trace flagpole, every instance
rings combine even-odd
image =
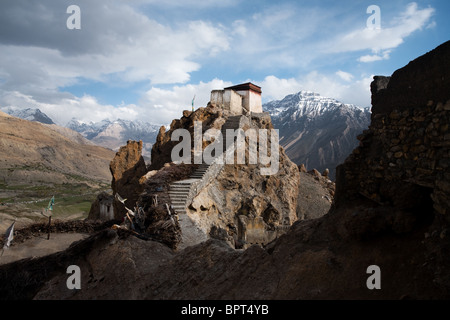
[[[52,197],[46,210],[46,211],[49,210],[51,211],[48,217],[49,218],[48,227],[48,235],[47,240],[51,239],[50,238],[51,226],[51,220],[53,208],[54,202],[54,196],[52,196]]]
[[[50,238],[50,234],[51,222],[51,217],[52,217],[50,213],[49,217],[48,230],[48,235],[47,240],[51,239]]]

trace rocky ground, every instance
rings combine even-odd
[[[297,213],[300,219],[314,219],[319,218],[326,214],[329,211],[334,198],[335,188],[335,183],[328,179],[327,172],[322,174],[314,169],[308,172],[307,172],[305,167],[301,165],[300,168],[300,180],[301,186],[299,189],[299,193],[297,205]]]

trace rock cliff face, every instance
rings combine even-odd
[[[262,244],[268,243],[285,232],[298,217],[296,212],[299,182],[299,172],[297,167],[285,154],[283,148],[277,145],[279,156],[276,160],[276,172],[272,175],[261,174],[262,163],[249,164],[249,141],[250,137],[246,137],[244,145],[246,159],[244,164],[238,164],[236,152],[232,162],[226,161],[224,165],[217,166],[208,172],[207,176],[212,175],[207,182],[203,183],[201,189],[190,197],[187,204],[187,215],[184,219],[191,219],[204,239],[211,237],[228,241],[232,247],[241,248],[257,243]],[[194,112],[185,111],[181,119],[173,121],[168,132],[162,127],[153,148],[151,168],[158,169],[165,163],[171,162],[171,151],[178,142],[171,139],[174,130],[181,128],[189,130],[193,142],[194,122],[198,121],[202,123],[202,134],[211,129],[222,129],[230,116],[228,112],[214,106],[210,105],[206,108],[200,108]],[[270,133],[273,128],[269,114],[254,114],[250,117],[242,117],[234,122],[244,133],[251,129],[259,135],[259,130],[267,130],[268,135],[266,147],[270,158],[272,145]],[[202,151],[209,145],[210,141],[202,140]],[[258,141],[257,147],[262,149],[262,144]],[[258,160],[261,155],[256,155]]]
[[[298,167],[286,156],[282,147],[277,145],[279,154],[276,165],[276,174],[266,175],[261,173],[262,164],[249,164],[248,158],[249,148],[248,138],[245,145],[247,159],[245,164],[232,164],[226,163],[216,177],[197,195],[193,198],[188,208],[188,213],[193,217],[203,231],[213,237],[230,241],[233,247],[244,248],[254,244],[266,244],[287,231],[294,221],[298,218],[296,213],[297,201],[300,180]],[[252,130],[269,130],[273,129],[269,114],[255,114],[250,119],[242,117],[240,126],[243,131]],[[271,141],[269,137],[267,148],[271,150]],[[258,149],[262,148],[261,144],[258,144]]]
[[[144,190],[140,180],[147,172],[146,164],[142,156],[142,141],[137,142],[129,140],[126,146],[121,147],[110,164],[110,169],[112,176],[111,186],[114,196],[117,192],[123,199],[126,199],[125,204],[128,208],[133,209],[136,205],[139,195]],[[124,217],[126,212],[124,205],[116,199],[114,201],[114,213],[115,219],[120,219]]]
[[[171,153],[174,147],[180,142],[176,141],[171,138],[174,131],[178,129],[187,129],[191,134],[191,151],[193,148],[194,123],[197,121],[202,122],[202,135],[208,128],[213,128],[220,129],[225,121],[221,108],[216,108],[212,106],[209,106],[205,108],[199,108],[193,112],[185,110],[181,119],[174,119],[170,125],[169,131],[163,125],[159,131],[155,143],[152,147],[150,170],[158,170],[163,167],[164,164],[172,162]],[[206,146],[207,142],[203,142],[202,149]]]

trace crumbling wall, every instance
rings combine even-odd
[[[430,220],[436,212],[445,216],[446,221],[450,221],[450,62],[450,42],[447,42],[425,55],[416,59],[403,68],[396,71],[390,78],[376,76],[371,84],[372,100],[372,122],[368,130],[358,137],[360,144],[343,164],[337,168],[336,197],[336,205],[363,198],[368,198],[381,205],[386,205],[427,215]]]
[[[101,192],[94,201],[91,206],[88,216],[87,220],[96,220],[98,219],[104,221],[114,220],[114,212],[113,203],[114,197],[106,192]]]

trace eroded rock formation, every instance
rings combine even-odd
[[[187,210],[204,231],[213,237],[230,241],[233,247],[241,248],[256,244],[266,244],[285,232],[297,219],[296,207],[300,179],[298,167],[285,154],[283,148],[279,146],[279,157],[275,159],[277,168],[275,174],[266,175],[261,173],[262,164],[248,164],[249,142],[248,137],[245,146],[247,159],[245,164],[234,164],[226,163],[217,176],[197,195],[193,198]],[[269,114],[254,114],[251,118],[242,117],[240,127],[245,132],[252,129],[257,130],[269,130],[273,129]],[[269,137],[267,148],[271,149],[271,141]]]
[[[202,135],[208,128],[213,128],[220,129],[225,121],[222,109],[209,105],[205,108],[199,108],[193,112],[185,110],[181,119],[174,119],[170,125],[168,130],[163,126],[161,127],[156,140],[152,147],[152,150],[150,170],[158,170],[164,166],[164,164],[172,162],[171,153],[174,147],[180,142],[176,141],[171,138],[174,131],[178,129],[187,129],[191,134],[192,150],[193,148],[194,123],[197,121],[202,122]],[[203,147],[208,143],[205,141]]]
[[[129,140],[126,146],[121,147],[110,164],[110,169],[112,176],[111,186],[114,196],[117,192],[123,199],[126,199],[125,204],[128,208],[133,209],[135,206],[140,193],[144,190],[140,180],[147,172],[146,164],[142,156],[142,150],[143,146],[142,141],[137,142]],[[115,219],[120,219],[124,217],[126,212],[124,205],[116,199],[114,201],[114,213]]]

